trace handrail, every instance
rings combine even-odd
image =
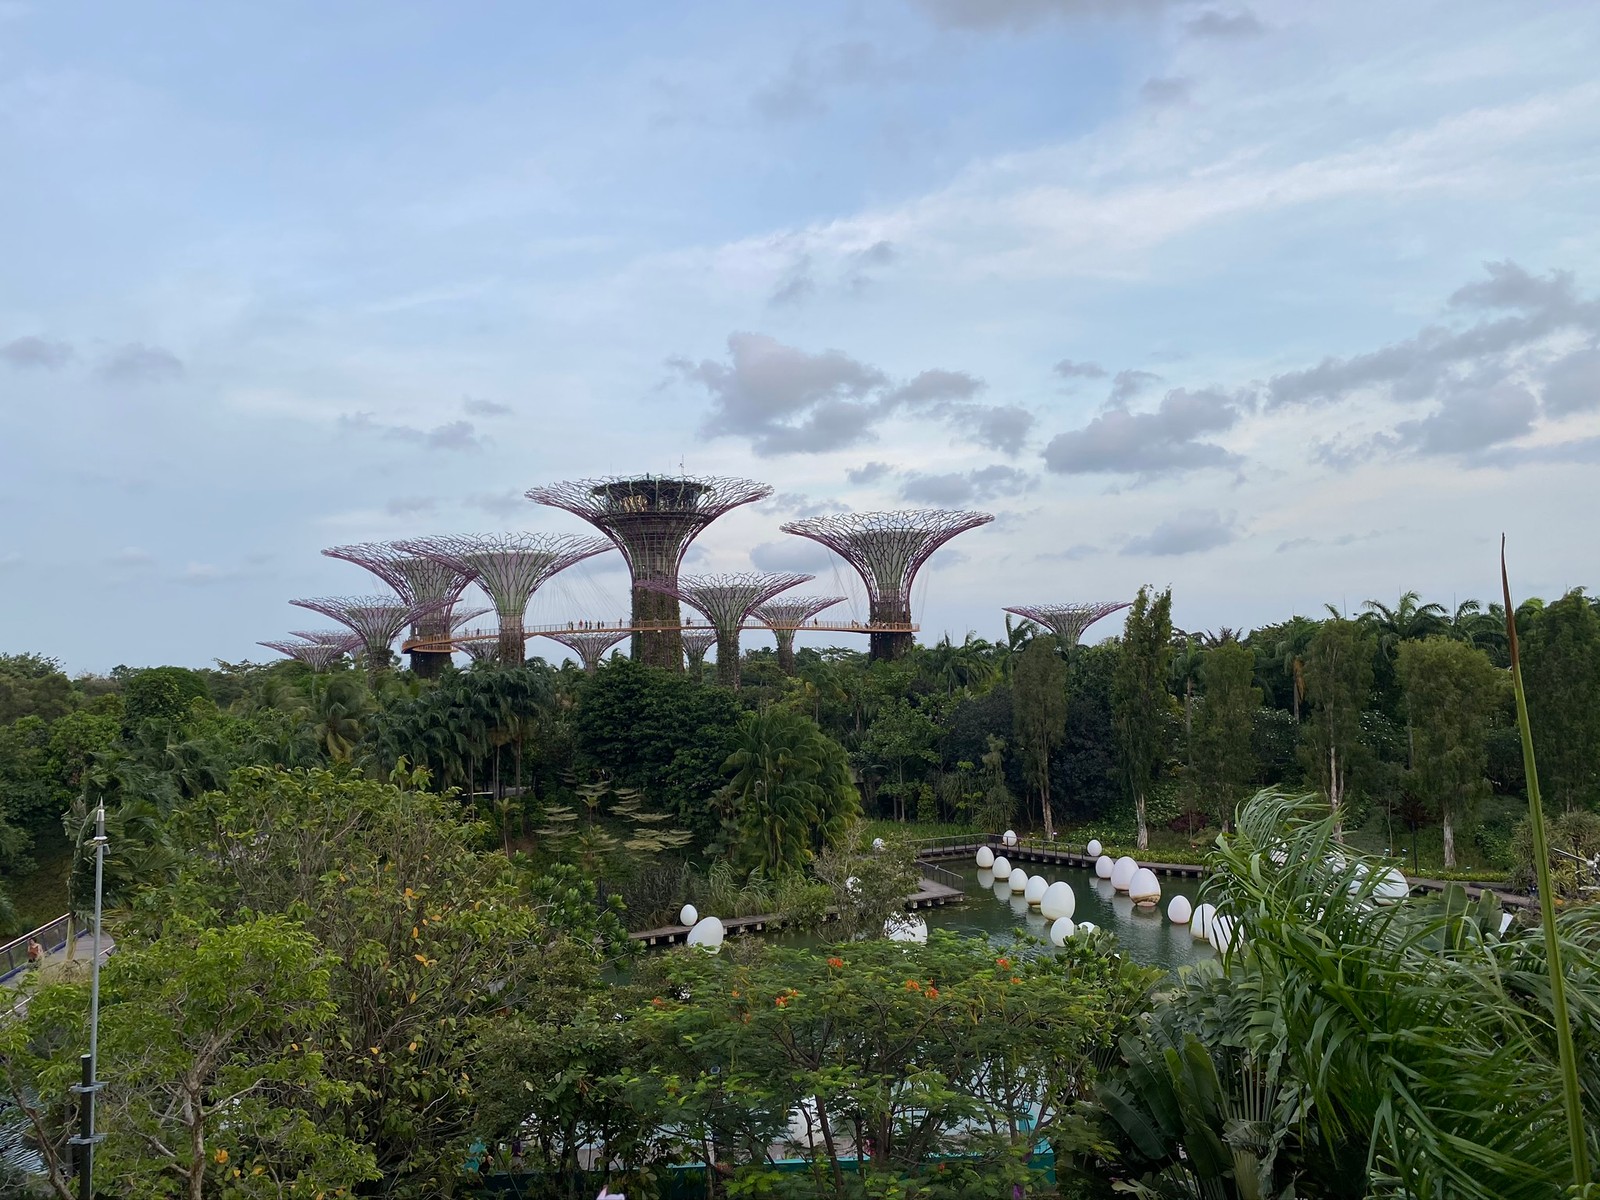
[[[26,946],[33,940],[39,941],[47,954],[64,948],[72,933],[82,934],[88,931],[87,923],[79,921],[76,931],[72,930],[73,914],[67,913],[0,946],[0,982],[7,980],[28,966]]]

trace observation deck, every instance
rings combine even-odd
[[[525,628],[523,632],[524,641],[538,636],[582,632],[612,632],[618,634],[700,631],[715,631],[715,626],[705,621],[674,624],[641,623],[621,620],[613,622],[591,622],[579,621]],[[914,634],[921,630],[917,623],[891,623],[826,620],[814,620],[795,624],[754,622],[740,625],[740,632],[771,632],[775,630],[818,632],[837,632],[867,635],[887,633]],[[494,640],[500,636],[497,629],[455,631],[448,639],[412,638],[402,643],[402,651],[442,652],[456,648],[460,643]]]

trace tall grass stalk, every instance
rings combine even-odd
[[[1537,875],[1541,917],[1552,996],[1552,1007],[1563,1078],[1565,1103],[1574,1179],[1580,1191],[1590,1182],[1587,1141],[1583,1120],[1577,1059],[1567,1005],[1564,970],[1554,907],[1554,893],[1550,878],[1549,855],[1528,712],[1520,665],[1519,646],[1505,557],[1505,539],[1503,534],[1501,552],[1502,586],[1513,686],[1527,782],[1534,864]]]

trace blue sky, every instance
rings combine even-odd
[[[925,635],[999,632],[1002,604],[1126,597],[1141,583],[1172,584],[1180,627],[1244,626],[1415,589],[1441,601],[1492,596],[1502,529],[1523,594],[1597,585],[1600,340],[1600,10],[1588,3],[1218,4],[1148,0],[884,0],[869,4],[49,4],[0,0],[0,566],[9,650],[38,649],[76,669],[265,656],[253,643],[308,623],[289,597],[375,591],[364,572],[316,553],[329,544],[446,532],[586,529],[520,498],[526,487],[574,476],[685,468],[771,481],[779,498],[731,515],[702,538],[692,570],[810,569],[828,591],[849,579],[777,526],[794,515],[932,504],[984,508],[1000,518],[933,560],[919,598]],[[616,556],[579,567],[535,600],[535,617],[609,619],[625,610]]]

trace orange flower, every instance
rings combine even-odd
[[[775,996],[775,1006],[780,1008],[785,1007],[789,1001],[789,997],[784,995]]]
[[[930,983],[927,987],[924,994],[931,999],[937,999],[939,995],[938,989]]]
[[[997,966],[1001,968],[1010,968],[1010,962],[1007,957],[1002,956],[996,959]]]
[[[1012,975],[1010,982],[1013,984],[1020,984],[1020,978]]]
[[[731,996],[734,998],[739,998],[741,994],[740,989],[731,989]]]
[[[663,1008],[665,1003],[662,997],[659,996],[652,999],[651,1003],[654,1008]]]
[[[827,959],[827,965],[833,969],[842,969],[844,964],[842,958],[836,957],[831,957]]]
[[[214,1161],[219,1164],[226,1164],[229,1158],[228,1150],[219,1148],[214,1155]]]
[[[921,992],[921,986],[917,980],[911,979],[905,980],[904,989],[909,992]]]

